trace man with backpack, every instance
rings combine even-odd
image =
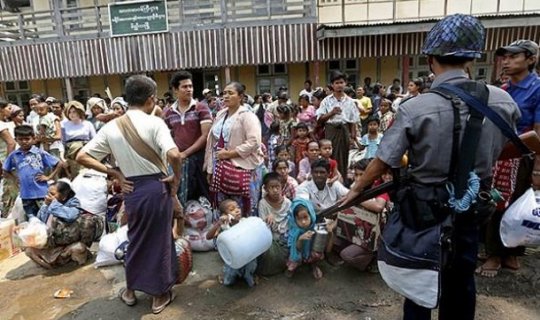
[[[470,204],[489,192],[491,185],[492,167],[508,139],[498,126],[513,131],[520,114],[518,108],[509,95],[501,89],[470,81],[465,71],[466,64],[481,56],[485,40],[485,28],[474,16],[455,14],[442,19],[428,33],[422,51],[426,56],[430,69],[436,76],[431,87],[434,92],[421,95],[402,104],[392,127],[387,130],[375,158],[369,165],[361,179],[349,193],[343,203],[349,203],[377,178],[389,168],[400,168],[403,155],[407,152],[409,165],[405,182],[399,184],[394,200],[396,204],[383,234],[378,257],[381,274],[389,286],[406,297],[404,308],[404,319],[431,319],[431,309],[439,306],[439,319],[474,319],[476,295],[474,277],[478,246],[478,224],[484,209]],[[471,95],[498,118],[497,124],[492,121],[493,115],[486,115],[464,102]],[[432,232],[436,235],[431,238],[432,242],[414,241],[416,236]],[[416,280],[423,271],[433,277],[431,284]],[[404,250],[400,256],[392,255],[399,250]],[[422,259],[423,255],[437,259]],[[488,210],[492,201],[486,201]],[[441,260],[448,256],[446,263]],[[441,248],[440,252],[432,253]]]

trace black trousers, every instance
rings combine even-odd
[[[449,264],[442,272],[441,287],[441,295],[439,303],[439,320],[473,320],[475,315],[476,291],[474,273],[476,267],[479,235],[478,226],[470,218],[457,216],[454,228],[454,235],[453,240],[455,245],[454,253]],[[431,309],[419,306],[407,298],[404,304],[404,320],[431,320]]]

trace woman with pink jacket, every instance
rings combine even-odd
[[[217,114],[207,139],[204,169],[208,175],[208,181],[210,185],[211,201],[214,208],[218,208],[220,202],[227,198],[231,198],[241,205],[243,216],[257,215],[256,208],[260,194],[262,177],[266,171],[263,164],[263,158],[260,123],[256,115],[252,112],[242,103],[245,87],[241,83],[231,82],[224,88],[223,97],[224,108]]]

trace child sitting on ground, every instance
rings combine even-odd
[[[312,243],[314,238],[316,217],[315,211],[311,202],[305,199],[297,198],[293,201],[289,215],[289,236],[288,236],[289,258],[287,264],[286,276],[291,277],[299,266],[303,264],[311,264],[313,277],[318,280],[322,278],[323,274],[317,263],[324,259],[324,250],[321,252],[316,252],[312,250]],[[331,227],[327,230],[331,233]]]
[[[280,176],[277,172],[269,172],[263,179],[263,184],[265,195],[259,202],[259,217],[265,221],[272,232],[273,239],[271,248],[258,258],[258,274],[266,276],[274,275],[285,270],[288,249],[287,248],[288,224],[288,213],[292,202],[282,194],[282,184]],[[286,162],[280,161],[284,164]]]
[[[280,133],[283,143],[289,144],[292,137],[294,137],[295,132],[294,128],[297,123],[296,118],[293,118],[292,113],[292,106],[288,105],[281,105],[277,107],[278,116],[279,114]]]
[[[273,172],[277,173],[279,178],[280,178],[280,182],[282,186],[282,195],[292,201],[295,197],[298,184],[296,180],[288,174],[289,170],[289,165],[287,161],[277,159],[273,164],[272,168]]]
[[[338,169],[338,165],[337,161],[331,158],[333,150],[332,141],[327,139],[323,139],[319,141],[320,149],[320,153],[321,157],[329,161],[330,166],[330,170],[328,179],[328,183],[330,185],[336,181],[339,181],[343,183],[343,179]]]
[[[360,150],[366,149],[363,159],[370,159],[375,157],[377,152],[378,147],[383,137],[383,134],[379,133],[379,129],[380,121],[377,117],[373,117],[367,120],[368,126],[368,133],[363,136],[360,141]]]
[[[219,219],[210,229],[207,233],[207,240],[216,239],[221,232],[225,232],[240,221],[242,218],[242,212],[237,202],[231,199],[224,199],[219,206],[219,210],[221,215]],[[226,286],[234,284],[238,276],[245,280],[249,287],[252,287],[256,285],[254,274],[257,268],[257,261],[254,259],[244,266],[238,269],[235,269],[224,263],[223,273],[224,271],[223,277],[219,279],[220,283]]]
[[[31,216],[36,216],[42,204],[45,197],[48,193],[48,185],[47,181],[54,179],[62,165],[61,161],[47,152],[34,147],[35,139],[34,129],[28,125],[22,125],[14,128],[15,139],[20,147],[9,155],[3,164],[4,177],[17,181],[20,187],[20,195],[27,218]],[[44,171],[54,169],[50,175],[45,175]],[[13,172],[16,171],[16,176]]]
[[[299,163],[299,170],[297,178],[298,183],[300,184],[305,181],[311,179],[311,164],[319,158],[320,154],[319,143],[315,141],[308,142],[307,151],[304,155],[304,157]]]
[[[295,139],[291,142],[292,149],[293,159],[296,166],[298,167],[299,163],[302,159],[307,151],[307,147],[310,141],[308,134],[309,133],[307,124],[302,122],[301,122],[296,125],[296,135]]]

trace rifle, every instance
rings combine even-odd
[[[358,205],[363,202],[370,199],[374,198],[379,195],[386,193],[396,188],[399,184],[399,182],[390,181],[371,188],[364,191],[346,205],[342,205],[338,202],[332,206],[325,209],[321,211],[317,214],[317,220],[321,220],[324,218],[330,218],[334,219],[337,215],[338,212],[343,210],[352,206]]]

